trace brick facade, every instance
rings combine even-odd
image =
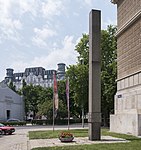
[[[117,42],[117,56],[118,78],[121,78],[134,73],[141,70],[141,18],[135,22],[131,27],[118,37]]]
[[[118,21],[117,19],[118,27],[119,28],[120,28],[127,22],[138,12],[141,10],[141,0],[119,0],[117,3],[117,13]]]

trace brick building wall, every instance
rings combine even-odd
[[[141,0],[118,0],[117,5],[118,17],[118,31],[119,33],[117,35],[117,52],[118,60],[117,58],[118,75],[118,79],[125,77],[128,75],[132,74],[141,70],[141,46],[141,18],[136,20],[135,19],[137,17],[141,10]],[[131,23],[134,19],[135,21],[136,22]]]
[[[138,20],[125,31],[118,37],[117,42],[117,50],[118,48],[117,55],[117,59],[118,75],[118,79],[134,73],[141,70],[141,18]]]
[[[117,15],[118,19],[117,24],[118,22],[118,28],[120,28],[127,22],[138,12],[141,10],[141,0],[118,0],[117,11]]]

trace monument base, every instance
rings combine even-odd
[[[116,92],[114,103],[115,101],[115,107],[114,109],[116,114],[110,115],[110,131],[113,132],[128,134],[131,134],[137,136],[141,135],[141,73],[139,73],[121,80],[117,82],[117,94]]]
[[[141,114],[118,114],[114,115],[111,115],[110,118],[110,131],[113,132],[127,134],[131,134],[137,136],[141,135]]]

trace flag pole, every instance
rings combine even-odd
[[[67,77],[66,86],[66,91],[67,103],[68,117],[68,131],[70,127],[70,116],[69,103],[69,77]]]
[[[69,128],[70,125],[70,121],[69,123],[70,119],[70,113],[68,109],[68,131],[70,127]]]
[[[55,102],[54,89],[54,82],[55,76],[55,72],[53,72],[53,132],[54,130],[54,117],[55,119],[54,115],[55,117],[54,112]]]
[[[57,115],[58,105],[59,105],[58,96],[57,83],[57,79],[55,71],[53,73],[53,130],[54,132],[55,120],[55,119]]]

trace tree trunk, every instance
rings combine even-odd
[[[109,127],[109,117],[108,113],[109,115],[108,111],[105,111],[103,117],[103,123],[104,127]]]

